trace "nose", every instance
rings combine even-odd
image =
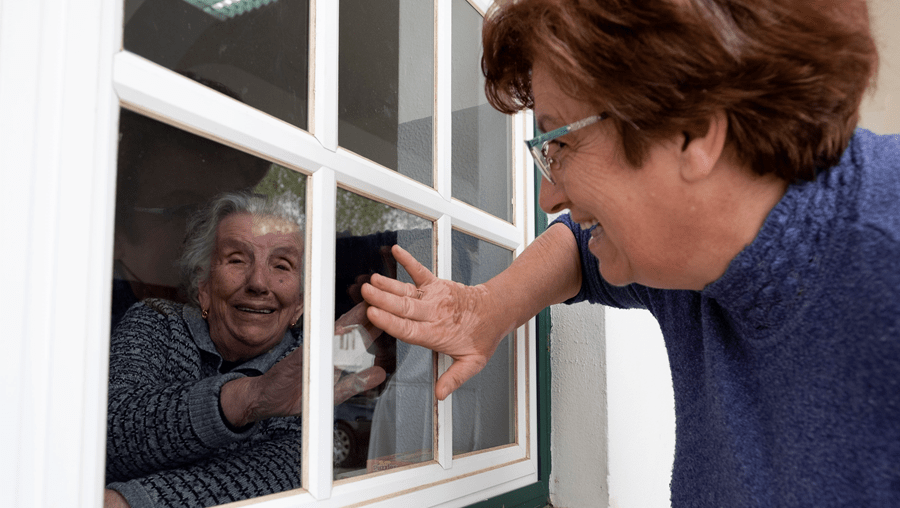
[[[540,183],[539,200],[539,204],[542,210],[547,213],[556,213],[561,211],[566,208],[567,198],[565,193],[561,175],[555,175],[556,185],[550,183],[546,178],[542,178]]]
[[[247,282],[246,287],[249,292],[256,294],[267,294],[269,285],[268,268],[265,263],[253,262],[249,268],[247,275]]]

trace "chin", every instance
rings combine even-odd
[[[600,274],[607,283],[613,286],[620,287],[626,286],[635,282],[631,278],[620,272],[618,272],[613,269],[604,270],[601,262],[598,267]]]

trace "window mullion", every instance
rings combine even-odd
[[[307,197],[308,230],[306,236],[306,249],[307,255],[304,324],[305,333],[304,350],[307,360],[304,370],[304,382],[303,429],[303,484],[315,499],[326,499],[331,496],[333,451],[333,374],[334,278],[333,269],[323,269],[335,266],[335,240],[336,179],[333,169],[323,167],[309,178]]]
[[[310,80],[310,97],[312,117],[310,123],[311,131],[324,147],[336,152],[338,144],[338,119],[339,29],[339,2],[326,0],[311,0],[311,24],[310,35],[311,59],[310,72],[313,76]]]
[[[452,86],[451,72],[452,64],[452,50],[451,46],[452,36],[451,23],[452,13],[450,0],[435,0],[435,119],[434,174],[436,191],[447,201],[451,199],[452,123],[452,102],[451,98]]]
[[[435,417],[436,426],[435,443],[436,457],[440,465],[445,469],[451,469],[453,452],[452,448],[453,442],[452,395],[441,401],[437,401],[437,413]],[[437,231],[436,274],[439,278],[450,280],[452,273],[452,245],[451,241],[452,223],[449,216],[444,215],[437,220]],[[452,363],[452,359],[446,355],[439,353],[436,372],[437,376],[443,375]]]

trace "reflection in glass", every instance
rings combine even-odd
[[[503,339],[485,368],[453,393],[453,454],[461,454],[509,444],[515,442],[515,392],[514,335],[510,335]],[[468,285],[475,285],[483,283],[500,273],[512,263],[513,255],[511,251],[455,230],[452,233],[452,280]]]
[[[433,185],[432,167],[434,83],[434,40],[433,2],[418,0],[340,0],[339,84],[339,145],[429,186]]]
[[[480,69],[482,16],[465,0],[453,0],[452,37],[452,196],[511,223],[513,214],[513,183],[512,178],[510,117],[497,111],[487,102],[484,91],[484,77]]]
[[[124,48],[167,68],[183,74],[205,85],[305,130],[308,123],[308,46],[309,0],[245,0],[241,2],[210,2],[206,0],[125,0]]]
[[[270,162],[129,111],[121,111],[117,177],[108,408],[106,485],[136,507],[155,499],[159,506],[212,506],[301,487],[301,420],[299,416],[274,416],[255,421],[243,421],[243,404],[225,396],[227,388],[248,379],[263,379],[274,364],[291,353],[302,354],[302,327],[292,325],[303,313],[302,287],[305,177]],[[221,210],[253,210],[267,198],[252,195],[252,190],[280,197],[275,207],[255,216],[239,212],[208,216],[207,227],[192,227],[214,198],[227,207],[221,193],[227,193],[230,203],[245,203]],[[182,248],[192,254],[185,269],[178,270]],[[262,242],[257,226],[270,228]]]
[[[373,366],[383,368],[387,376],[387,381],[356,395],[335,407],[335,479],[433,460],[433,356],[430,350],[405,344],[383,333],[373,344],[366,340],[366,332],[356,329],[336,336],[334,354],[336,375],[340,375],[339,384],[354,374]],[[337,197],[337,227],[335,281],[335,320],[363,301],[359,292],[362,283],[375,273],[412,283],[411,279],[390,253],[391,246],[398,243],[426,267],[432,267],[433,227],[430,221],[338,188]]]

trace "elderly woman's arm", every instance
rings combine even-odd
[[[110,484],[109,488],[120,493],[129,504],[130,508],[179,508],[187,506],[212,506],[289,490],[301,487],[301,434],[299,417],[269,419],[263,435],[226,453],[222,453],[183,467],[162,470],[129,481]]]
[[[228,428],[222,419],[218,402],[221,385],[241,375],[205,372],[199,352],[181,315],[180,306],[159,300],[137,304],[127,314],[112,337],[108,402],[107,455],[107,481],[113,481],[138,477],[166,468],[178,467],[204,458],[223,446],[247,439],[252,432],[238,433]]]
[[[362,289],[363,296],[370,305],[368,316],[374,324],[396,338],[447,354],[454,359],[454,363],[441,377],[435,387],[435,394],[441,400],[482,369],[494,352],[501,339],[549,305],[561,302],[576,295],[581,287],[582,272],[578,246],[572,233],[565,225],[555,224],[539,237],[503,272],[482,285],[468,286],[437,278],[403,249],[395,246],[393,252],[396,259],[412,276],[415,286],[376,275]],[[417,288],[423,293],[417,298]]]

